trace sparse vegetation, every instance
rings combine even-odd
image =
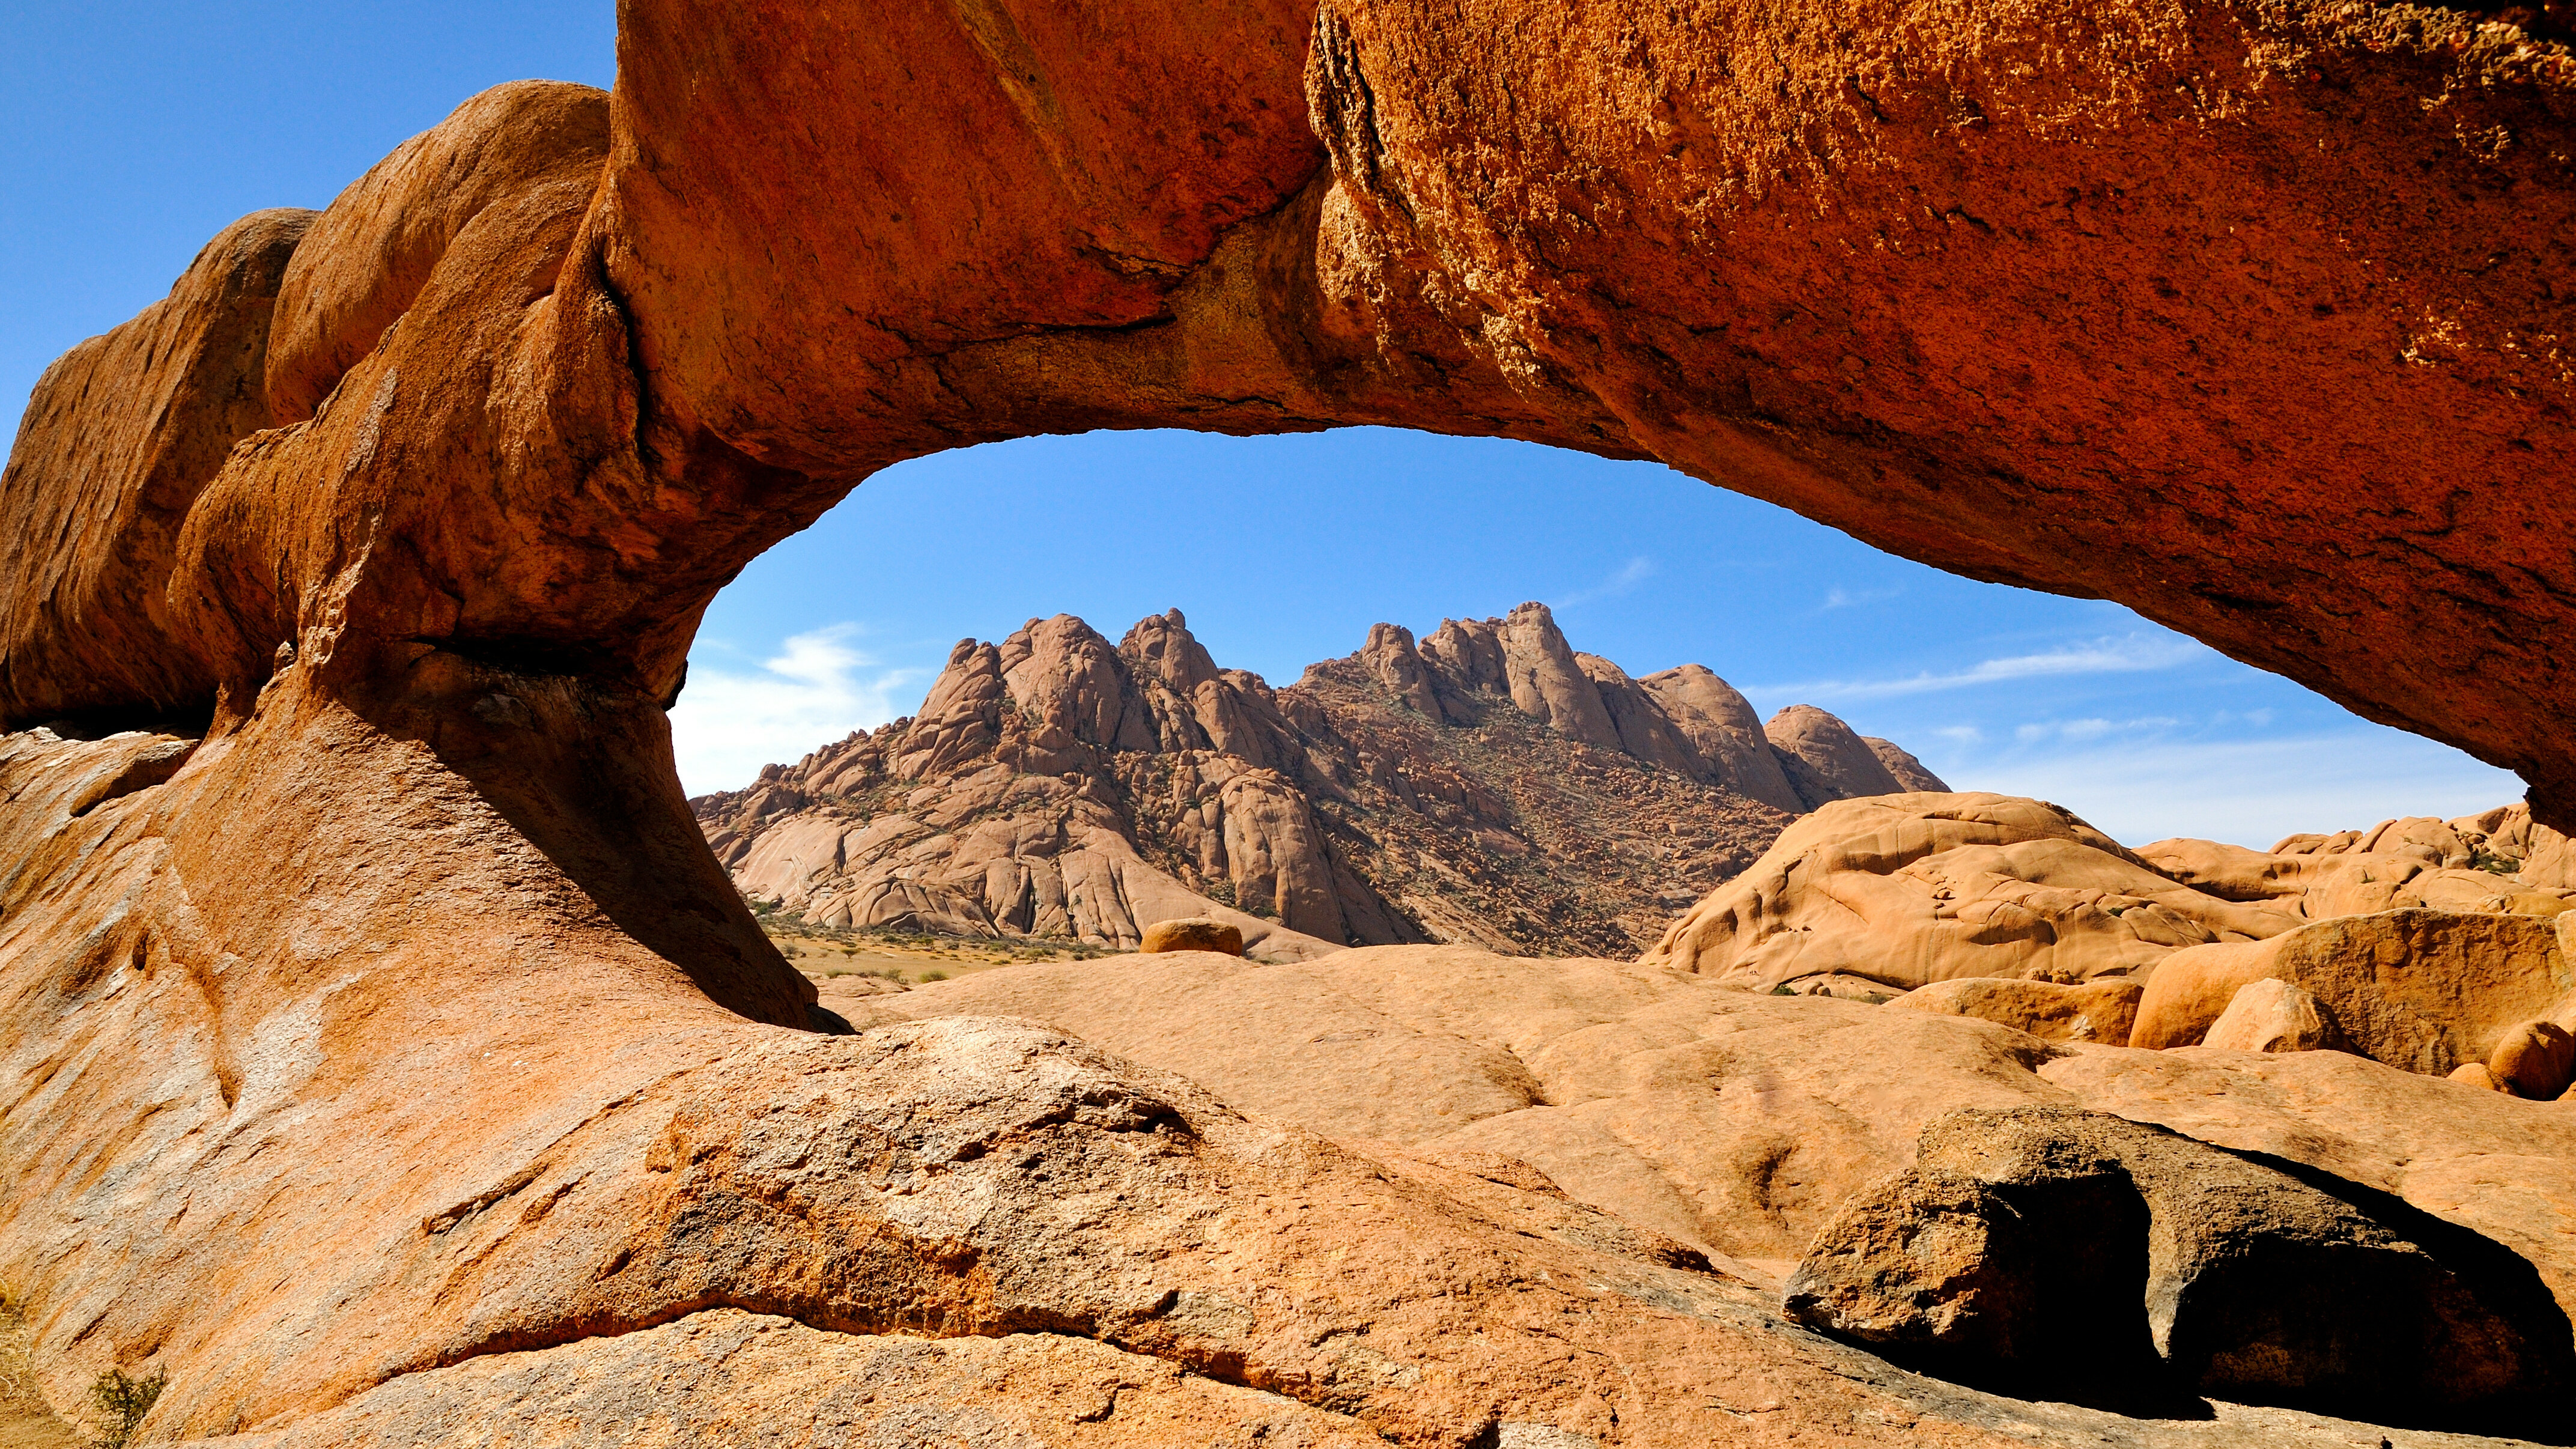
[[[0,1406],[13,1402],[34,1403],[41,1399],[34,1382],[27,1356],[23,1311],[17,1300],[5,1290],[0,1290]]]
[[[157,1370],[143,1377],[130,1376],[122,1368],[111,1368],[93,1383],[90,1397],[100,1425],[96,1443],[103,1449],[125,1449],[167,1385],[166,1372]]]
[[[1088,959],[1115,954],[1117,948],[1054,937],[1008,936],[964,936],[882,927],[834,927],[811,922],[792,911],[774,909],[760,913],[761,927],[800,970],[822,979],[865,975],[903,985],[949,979],[956,970],[976,970],[994,966]],[[954,969],[921,969],[933,962],[954,964]]]
[[[2493,851],[2482,845],[2472,845],[2470,863],[2473,868],[2502,876],[2518,875],[2522,862]]]

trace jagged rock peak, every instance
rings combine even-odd
[[[1890,742],[1861,737],[1843,721],[1813,706],[1792,706],[1766,727],[1742,694],[1704,665],[1686,664],[1634,680],[1609,659],[1573,650],[1546,605],[1528,601],[1501,618],[1447,619],[1421,642],[1399,625],[1378,623],[1353,662],[1396,702],[1434,721],[1473,725],[1486,705],[1501,702],[1575,740],[1723,787],[1794,815],[1839,798],[1949,788],[1913,756]]]

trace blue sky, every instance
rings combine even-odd
[[[2452,750],[2364,722],[2297,686],[2231,661],[2115,606],[1977,584],[1882,554],[1829,529],[1650,464],[1609,462],[1517,444],[1363,429],[1265,440],[1150,432],[1025,440],[912,461],[877,476],[816,526],[755,562],[711,609],[674,722],[684,779],[694,791],[742,784],[760,766],[911,710],[957,637],[999,638],[1030,616],[1073,611],[1114,637],[1139,616],[1178,605],[1219,661],[1287,684],[1308,661],[1349,653],[1382,618],[1426,632],[1444,616],[1495,615],[1528,598],[1550,602],[1573,643],[1638,673],[1695,660],[1737,683],[1763,711],[1812,702],[1911,748],[1955,786],[2044,795],[2132,842],[2189,833],[2262,846],[2290,831],[2361,826],[2393,814],[2455,814],[2518,797],[2520,782]],[[206,239],[243,212],[271,205],[319,206],[386,152],[485,85],[532,75],[606,85],[613,69],[612,4],[143,4],[18,0],[0,34],[0,267],[0,418],[11,421],[50,358],[157,299]]]

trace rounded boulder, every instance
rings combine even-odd
[[[1237,927],[1210,918],[1194,917],[1155,922],[1145,929],[1139,949],[1143,954],[1183,951],[1203,951],[1242,956],[1245,948],[1242,933]]]

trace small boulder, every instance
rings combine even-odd
[[[2239,988],[2202,1043],[2213,1048],[2271,1053],[2323,1050],[2350,1050],[2327,1008],[2313,994],[2291,983],[2266,977]]]
[[[2107,977],[2076,985],[2012,978],[1964,978],[1935,982],[1889,1001],[1889,1006],[1990,1020],[2023,1031],[2044,1040],[2124,1045],[2128,1042],[2143,987],[2127,978]]]
[[[2471,1062],[2462,1064],[2446,1075],[2448,1080],[2481,1090],[2502,1093],[2509,1091],[2485,1063]]]
[[[1947,1377],[2000,1389],[2092,1401],[2133,1398],[2160,1376],[2140,1304],[2147,1273],[2147,1212],[2115,1161],[2076,1158],[2023,1182],[1998,1185],[1938,1164],[1902,1171],[1849,1204],[1824,1228],[1786,1287],[1783,1307],[1788,1317]]]
[[[1242,933],[1238,927],[1205,917],[1194,917],[1159,921],[1145,928],[1139,950],[1143,953],[1201,951],[1242,956],[1245,948]]]
[[[2486,1064],[2492,1076],[2505,1089],[2520,1097],[2536,1100],[2553,1100],[2566,1092],[2576,1075],[2576,1036],[2551,1021],[2527,1022],[2509,1029],[2501,1036]]]
[[[2154,1050],[2200,1045],[2244,985],[2279,976],[2277,941],[2286,937],[2267,940],[2205,944],[2174,952],[2155,966],[2147,978],[2128,1046]]]

